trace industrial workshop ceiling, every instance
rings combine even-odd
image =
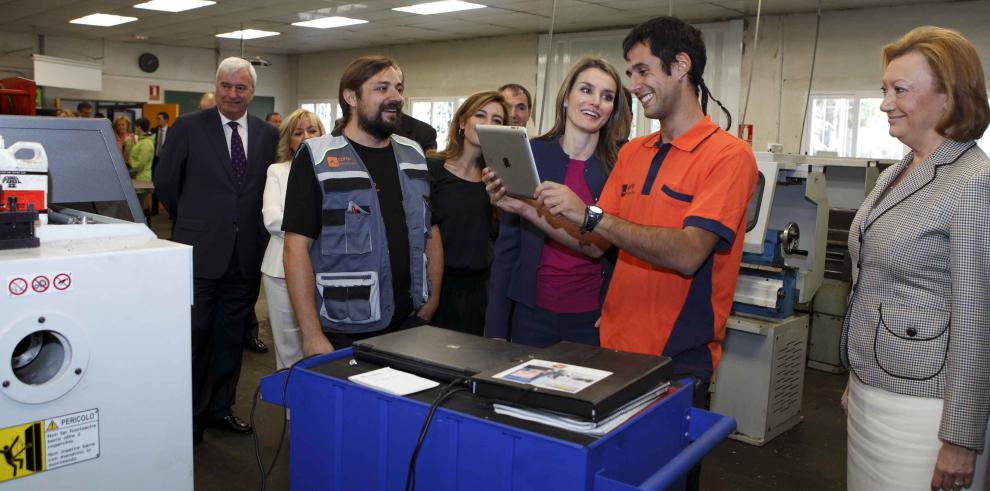
[[[274,36],[248,40],[253,51],[285,54],[517,34],[546,32],[550,29],[555,0],[469,0],[486,7],[434,15],[421,15],[392,10],[429,0],[217,0],[213,5],[177,13],[140,9],[133,6],[146,0],[0,0],[0,32],[78,37],[123,42],[138,42],[187,47],[223,47],[235,49],[240,40],[216,38],[216,34],[245,29],[253,29],[280,33]],[[669,14],[694,22],[756,16],[757,0],[557,0],[553,30],[558,33],[625,27],[655,16]],[[947,3],[951,0],[822,0],[824,11],[928,3]],[[816,12],[819,0],[763,0],[762,15]],[[134,17],[138,20],[111,27],[100,27],[72,24],[68,21],[96,13]],[[325,29],[296,26],[292,23],[327,17],[343,17],[367,21],[361,24]]]

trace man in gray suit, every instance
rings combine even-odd
[[[206,425],[240,433],[250,433],[252,428],[231,413],[242,357],[241,342],[259,292],[261,263],[268,236],[262,220],[261,210],[267,167],[274,161],[278,139],[277,129],[246,112],[254,93],[257,74],[248,61],[238,58],[226,58],[217,70],[216,93],[217,107],[179,117],[169,132],[154,179],[157,192],[175,222],[173,240],[193,246],[194,286],[194,304],[192,310],[192,337],[194,442],[200,441]]]

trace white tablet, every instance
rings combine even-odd
[[[508,195],[520,198],[535,199],[535,189],[541,183],[526,131],[523,127],[495,125],[477,125],[476,127],[486,165],[494,171],[501,180],[506,189]]]

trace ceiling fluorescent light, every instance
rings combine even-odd
[[[98,13],[75,19],[70,21],[70,23],[77,24],[98,26],[107,27],[114,26],[138,20],[138,18]]]
[[[487,7],[484,5],[466,2],[458,0],[446,0],[434,2],[425,3],[404,7],[393,8],[392,10],[423,15],[428,15],[475,9]]]
[[[201,0],[151,0],[144,3],[137,4],[133,6],[135,8],[162,11],[175,13],[213,5],[217,3],[215,1]]]
[[[240,30],[221,34],[216,34],[216,37],[232,39],[242,39],[246,40],[279,35],[280,33],[276,32],[251,29],[244,30]]]
[[[333,16],[292,23],[295,26],[325,29],[367,23],[367,20],[356,19],[337,16]]]

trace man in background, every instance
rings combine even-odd
[[[153,144],[154,151],[151,168],[152,180],[154,177],[155,173],[162,149],[164,147],[169,127],[168,124],[170,117],[168,113],[164,112],[159,112],[156,116],[156,126],[151,129],[151,133],[154,145]],[[150,215],[158,215],[159,200],[157,191],[152,192]]]
[[[92,118],[94,113],[92,104],[88,102],[84,101],[77,104],[77,113],[78,117],[83,118]]]
[[[395,134],[401,136],[411,139],[419,143],[423,151],[435,150],[437,147],[437,131],[429,124],[402,112],[398,128],[396,129]]]
[[[210,91],[204,93],[201,97],[199,104],[199,110],[203,110],[215,107],[216,103],[215,100],[215,96],[214,92]]]
[[[160,154],[167,138],[167,133],[169,129],[168,123],[170,118],[169,114],[165,112],[159,112],[156,116],[156,125],[151,131],[154,136],[155,150],[153,165],[153,169],[154,169],[160,157]]]
[[[276,128],[280,128],[282,121],[282,117],[280,113],[276,112],[272,112],[266,115],[265,121],[272,125]]]
[[[154,179],[156,190],[175,224],[172,240],[193,246],[194,301],[192,311],[193,443],[201,441],[207,426],[237,433],[251,433],[252,428],[231,412],[242,361],[242,339],[259,294],[261,264],[268,237],[261,215],[263,191],[266,183],[266,169],[275,159],[278,131],[258,118],[247,114],[247,108],[253,98],[257,75],[253,66],[241,58],[226,58],[218,67],[216,81],[217,107],[181,116],[170,131]]]
[[[509,121],[512,126],[526,127],[532,115],[533,101],[530,92],[523,86],[519,84],[512,83],[501,86],[498,90],[506,100],[510,107]]]

